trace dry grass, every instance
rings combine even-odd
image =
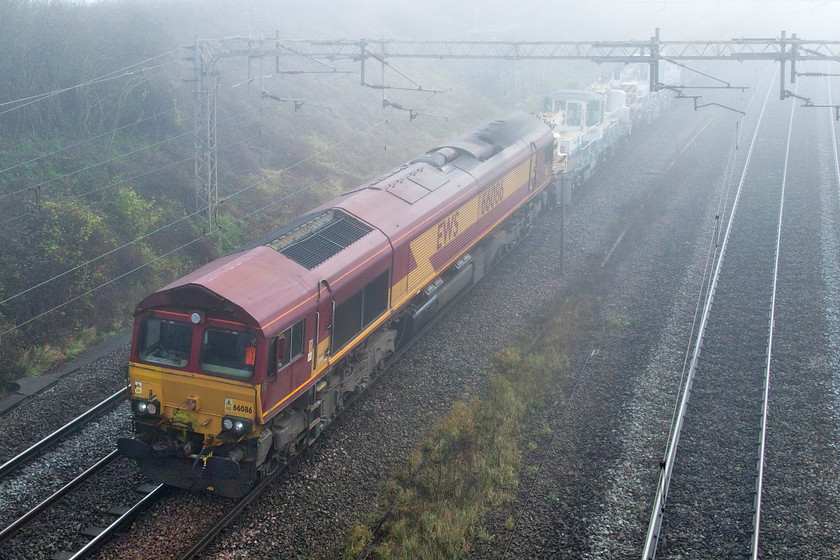
[[[385,519],[376,537],[368,525],[356,525],[347,536],[344,558],[356,558],[368,547],[368,556],[377,560],[410,559],[432,560],[458,558],[468,550],[470,540],[481,532],[483,519],[489,510],[513,499],[519,483],[521,431],[528,414],[539,409],[551,394],[557,393],[570,367],[567,353],[585,336],[597,315],[597,301],[587,294],[559,305],[538,339],[522,347],[505,349],[494,355],[494,370],[489,377],[486,396],[465,402],[457,402],[420,443],[408,462],[385,483],[384,499],[371,518]]]

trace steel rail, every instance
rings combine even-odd
[[[187,552],[179,557],[183,560],[189,560],[196,557],[206,549],[218,535],[234,521],[244,509],[248,506],[265,491],[267,487],[271,484],[295,462],[302,455],[298,453],[287,463],[271,474],[262,479],[257,485],[208,530],[204,532],[202,536]]]
[[[268,486],[272,483],[302,456],[302,451],[297,453],[286,463],[264,478],[245,496],[208,530],[203,535],[187,552],[180,556],[180,560],[191,560],[203,552],[221,532],[231,524],[243,510],[247,507],[266,490]],[[361,397],[367,394],[369,390],[398,359],[421,338],[423,333],[434,324],[470,290],[465,290],[461,295],[457,296],[445,309],[438,313],[391,356],[384,364],[379,374],[371,378],[370,384],[366,390],[354,393],[337,414],[336,419],[340,416]]]
[[[41,513],[61,498],[65,496],[82,483],[86,481],[113,461],[119,456],[119,452],[114,450],[54,493],[0,532],[0,544],[12,537],[21,529]]]
[[[107,409],[114,406],[128,396],[128,388],[125,387],[65,425],[47,436],[35,444],[1,465],[0,466],[0,477],[5,476],[9,472],[20,466],[23,462],[54,444],[56,441],[78,429],[95,416]]]
[[[766,442],[770,375],[772,351],[779,264],[785,191],[788,168],[794,116],[796,105],[794,104],[791,110],[783,173],[782,177],[781,198],[778,221],[773,276],[771,304],[769,318],[769,330],[764,377],[761,420],[759,441],[754,510],[753,534],[751,541],[750,555],[752,560],[757,560],[759,555],[758,547],[760,530],[761,502],[762,498]]]
[[[80,560],[87,557],[94,552],[97,547],[113,536],[120,527],[135,517],[140,511],[149,506],[152,502],[160,497],[164,488],[164,484],[160,484],[140,500],[130,509],[118,518],[84,546],[66,560]]]
[[[748,152],[729,218],[721,249],[705,302],[687,378],[681,396],[679,409],[664,458],[661,462],[659,480],[647,532],[642,556],[643,560],[654,560],[664,513],[664,507],[673,470],[677,449],[699,357],[711,308],[718,282],[738,205],[760,129],[773,88],[769,86]]]

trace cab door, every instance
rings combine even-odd
[[[538,181],[537,172],[538,168],[537,155],[537,150],[535,142],[530,142],[530,174],[529,191],[533,189],[537,186]]]
[[[319,284],[319,289],[316,318],[316,334],[314,346],[314,356],[312,362],[313,372],[317,372],[323,369],[329,365],[329,355],[333,325],[332,325],[335,307],[335,301],[328,280],[322,280]]]

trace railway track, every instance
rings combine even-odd
[[[53,557],[65,560],[76,560],[88,557],[101,544],[114,536],[117,531],[157,499],[163,491],[163,486],[139,485],[137,490],[141,497],[128,506],[123,503],[102,511],[100,509],[101,504],[107,503],[107,497],[93,500],[88,507],[91,522],[77,532],[78,521],[76,517],[71,518],[66,527],[55,521],[65,516],[49,515],[53,508],[59,508],[64,501],[67,508],[79,509],[74,494],[85,485],[92,485],[97,476],[104,475],[107,468],[117,461],[122,460],[117,451],[112,451],[14,521],[0,532],[0,545],[14,548],[14,538],[24,532],[23,539],[31,538],[26,533],[40,534],[44,531],[66,533],[63,541],[66,545],[65,549],[55,553]]]
[[[96,463],[22,515],[0,532],[0,544],[14,538],[30,524],[35,525],[48,511],[119,459],[118,452],[112,452],[100,459]],[[82,531],[92,539],[75,552],[60,552],[56,555],[64,560],[84,558],[114,534],[117,529],[136,516],[162,492],[162,486],[152,487],[147,485],[139,490],[146,495],[132,506],[118,505],[105,512],[118,517],[104,527],[93,524]],[[262,480],[248,494],[219,516],[218,520],[183,554],[182,559],[194,558],[209,547],[218,534],[234,522],[238,516],[300,458],[299,453],[290,461]],[[37,456],[49,447],[56,444],[62,437],[79,429],[103,411],[127,398],[127,390],[121,390],[93,409],[53,433],[0,467],[5,472],[10,472],[20,467],[27,459]],[[446,315],[445,311],[436,316],[391,356],[373,379],[372,384],[421,338],[425,332]],[[447,308],[448,310],[469,292],[462,292]],[[356,395],[346,404],[350,407],[358,398],[367,393],[363,392]],[[107,503],[106,499],[99,499],[96,503],[100,508]]]
[[[690,365],[665,457],[661,464],[660,478],[642,558],[728,558],[759,555],[761,508],[775,304],[785,182],[793,116],[791,103],[768,103],[769,91],[747,160],[706,299]]]
[[[91,503],[92,513],[98,520],[86,525],[79,532],[72,528],[44,529],[43,525],[49,523],[48,512],[65,502],[69,503],[74,492],[87,485],[97,476],[105,476],[105,472],[110,465],[122,459],[117,451],[112,451],[98,460],[91,466],[57,489],[0,531],[0,545],[13,546],[16,538],[28,539],[28,531],[58,530],[69,534],[64,540],[72,550],[60,550],[53,555],[62,560],[77,560],[88,557],[100,546],[115,535],[118,530],[139,515],[163,494],[165,486],[144,484],[137,487],[137,492],[141,497],[129,505],[121,504],[102,511],[108,498],[97,498]],[[20,469],[106,412],[114,408],[128,398],[127,389],[122,389],[0,466],[0,480]],[[218,520],[180,557],[185,560],[195,558],[209,547],[215,538],[236,520],[238,516],[284,473],[288,470],[302,454],[298,454],[290,461],[262,480],[245,496],[219,516]],[[391,356],[378,375],[372,379],[372,384],[420,339],[447,312],[441,312]],[[351,405],[366,392],[361,392],[348,402],[347,407]],[[468,291],[464,292],[452,302],[454,306]],[[107,523],[102,523],[102,519],[111,517]],[[70,537],[70,533],[80,533],[74,537]]]
[[[119,457],[112,447],[113,436],[111,432],[119,422],[112,419],[120,414],[116,409],[127,399],[127,389],[122,389],[0,465],[0,501],[3,505],[0,516],[0,542],[7,550],[18,551],[18,542],[24,542],[34,531],[39,534],[45,531],[65,533],[62,539],[69,547],[85,551],[80,555],[70,552],[58,555],[63,558],[80,558],[109,535],[138,511],[135,506],[113,508],[103,516],[98,515],[103,503],[107,509],[110,498],[106,495],[101,502],[93,502],[87,507],[97,519],[93,524],[98,528],[92,529],[84,525],[85,509],[77,505],[85,501],[78,493],[96,495],[100,490],[91,481],[107,471],[112,471]],[[131,472],[123,467],[117,471],[128,473],[128,479],[119,479],[133,488]],[[62,503],[71,504],[63,507],[73,510],[73,515],[61,515]],[[77,537],[78,526],[83,526],[88,536]]]
[[[79,430],[89,422],[117,406],[127,398],[128,394],[127,388],[123,388],[87,411],[19,453],[0,466],[0,481],[4,478],[7,474],[19,468],[28,461],[36,457]]]

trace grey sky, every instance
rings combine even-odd
[[[426,0],[422,2],[385,0],[358,0],[352,3],[339,0],[311,0],[307,2],[274,2],[273,7],[285,14],[277,23],[282,32],[286,28],[290,34],[301,30],[294,25],[296,15],[311,16],[312,9],[318,11],[326,29],[335,30],[339,21],[344,23],[342,38],[392,38],[536,40],[648,39],[659,26],[662,39],[728,39],[734,37],[777,37],[782,29],[806,39],[836,39],[840,13],[840,0],[782,0],[516,0]],[[271,32],[271,18],[261,14],[254,14],[255,32]],[[434,38],[417,32],[418,27],[428,30],[430,21],[436,22]],[[324,36],[335,31],[325,31]]]

